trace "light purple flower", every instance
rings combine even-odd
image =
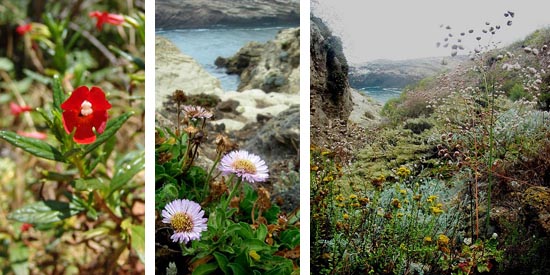
[[[222,175],[234,174],[244,180],[250,183],[259,182],[265,181],[268,177],[268,168],[265,162],[258,156],[247,152],[248,151],[241,150],[237,151],[233,151],[224,156],[221,160],[218,168],[222,173]]]
[[[204,210],[201,210],[201,206],[197,203],[186,199],[177,199],[167,204],[162,212],[163,219],[162,222],[170,225],[174,229],[174,233],[170,238],[175,242],[186,243],[192,240],[200,239],[201,232],[207,230],[207,218],[203,218],[204,214]]]
[[[189,118],[194,119],[207,118],[211,118],[213,114],[212,113],[201,106],[194,106],[186,105],[182,107],[184,108],[183,109]]]

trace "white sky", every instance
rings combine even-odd
[[[346,57],[350,63],[355,64],[378,59],[392,59],[396,60],[422,57],[450,55],[451,49],[436,48],[435,43],[445,38],[449,31],[439,27],[443,24],[452,26],[451,31],[455,40],[459,33],[471,29],[475,30],[474,34],[463,40],[463,44],[467,51],[475,48],[478,44],[475,38],[485,26],[485,22],[501,25],[501,30],[495,34],[493,41],[500,41],[505,45],[523,38],[538,28],[550,25],[550,1],[538,0],[515,1],[511,0],[457,0],[453,1],[441,0],[313,0],[311,6],[313,14],[323,19],[329,26],[334,33],[342,39]],[[515,13],[512,26],[506,26],[506,22],[511,17],[503,17],[507,10]]]

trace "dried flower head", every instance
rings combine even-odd
[[[216,151],[223,154],[233,150],[237,149],[237,144],[233,143],[227,136],[220,134],[216,136],[215,143],[217,146]]]
[[[263,211],[267,211],[271,206],[270,194],[268,190],[262,187],[259,187],[257,193],[258,191],[258,198],[256,202],[256,204],[259,210]]]
[[[198,131],[199,133],[199,129],[191,125],[192,126],[189,126],[183,129],[185,132],[191,135],[193,135],[197,133]]]
[[[172,98],[172,100],[178,104],[183,104],[187,99],[187,98],[182,90],[177,90],[173,93]]]

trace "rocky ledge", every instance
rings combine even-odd
[[[260,89],[268,93],[274,92],[295,94],[299,93],[300,37],[300,32],[299,28],[292,28],[282,30],[277,34],[276,38],[263,44],[256,42],[250,42],[242,48],[233,56],[228,58],[218,57],[215,64],[219,67],[225,67],[230,74],[238,74],[240,77],[239,91],[251,89]]]
[[[299,0],[233,0],[229,1],[223,0],[156,0],[155,11],[156,27],[165,29],[186,28],[204,28],[216,26],[229,26],[240,27],[271,25],[299,25]]]
[[[192,58],[183,54],[169,41],[157,36],[156,45],[156,99],[158,103],[156,110],[156,125],[162,127],[174,128],[176,123],[175,105],[170,96],[177,89],[184,91],[190,100],[195,100],[191,104],[199,104],[214,112],[214,117],[207,125],[207,142],[201,146],[198,162],[201,166],[208,167],[213,164],[212,160],[215,156],[215,145],[213,141],[217,134],[222,133],[227,135],[242,148],[259,155],[265,160],[269,168],[270,176],[267,186],[270,191],[275,202],[285,201],[280,206],[285,211],[290,211],[299,205],[299,157],[298,153],[299,139],[299,93],[289,94],[275,92],[267,93],[258,89],[245,90],[241,92],[224,92],[219,85],[219,81],[210,75]]]

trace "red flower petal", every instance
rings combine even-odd
[[[106,126],[106,122],[108,118],[108,115],[106,111],[94,111],[94,113],[92,119],[92,124],[98,133],[103,133],[103,130],[104,132]]]
[[[80,110],[76,111],[70,110],[68,111],[64,111],[62,115],[63,117],[63,124],[66,131],[69,135],[76,128],[73,140],[78,143],[85,144],[91,143],[95,141],[96,137],[93,131],[92,118],[93,115],[83,116],[80,115]]]
[[[23,223],[21,226],[20,230],[23,232],[25,232],[29,230],[29,229],[33,227],[33,225],[28,223]]]
[[[78,112],[80,112],[81,106],[84,100],[88,100],[87,99],[90,93],[87,86],[81,86],[74,90],[70,96],[65,102],[61,104],[61,108],[64,110],[78,110]]]
[[[24,112],[31,111],[32,111],[32,108],[28,106],[21,106],[13,102],[10,102],[10,108],[11,114],[16,116]]]
[[[124,16],[117,14],[108,14],[107,19],[107,23],[109,23],[115,25],[122,25],[120,24],[124,23]]]
[[[92,109],[95,111],[104,111],[109,109],[112,107],[110,103],[106,100],[105,94],[100,88],[96,87],[92,87],[87,99],[92,105]]]
[[[105,11],[105,12],[94,11],[89,13],[90,18],[91,17],[95,17],[97,20],[96,24],[96,28],[100,31],[102,30],[102,26],[106,23],[114,25],[120,25],[124,22],[124,18],[122,15],[116,14],[112,14]]]
[[[64,111],[63,114],[63,123],[66,133],[71,134],[75,128],[76,130],[73,138],[76,143],[87,144],[94,142],[97,139],[93,130],[95,127],[96,133],[101,133],[105,130],[107,118],[108,118],[107,110],[111,108],[111,104],[106,99],[104,92],[99,87],[92,87],[90,91],[85,85],[76,89],[66,101],[61,106]],[[88,101],[91,105],[92,112],[86,115],[82,115],[82,105],[84,101]]]
[[[21,25],[16,28],[16,32],[20,35],[22,36],[26,33],[32,30],[32,25],[30,23],[28,24]]]

